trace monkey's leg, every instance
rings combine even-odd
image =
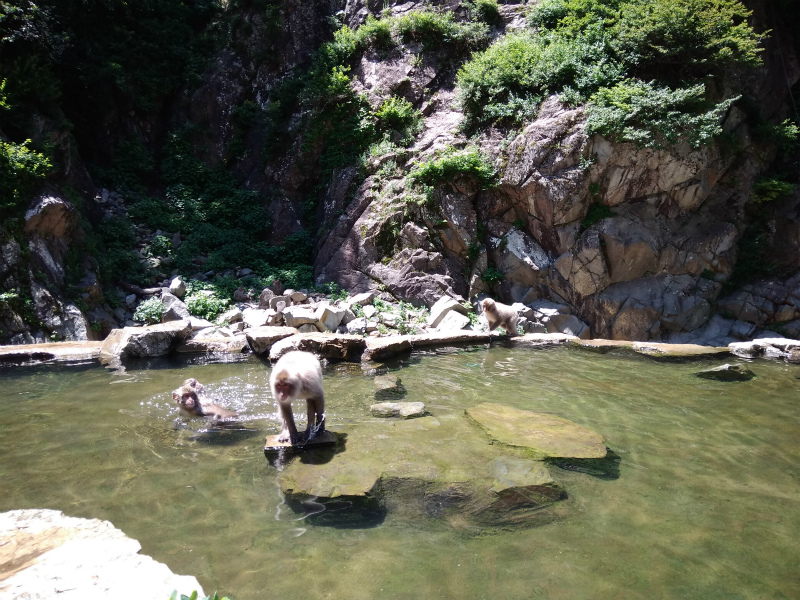
[[[283,428],[278,438],[278,442],[289,442],[294,445],[298,443],[299,437],[294,419],[291,405],[291,401],[284,403],[279,403],[280,410],[283,420]]]

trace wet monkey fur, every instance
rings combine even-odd
[[[270,376],[270,385],[273,396],[277,400],[283,421],[283,428],[278,437],[278,442],[306,443],[325,431],[324,412],[325,408],[321,366],[315,355],[302,351],[292,351],[282,356],[275,365]],[[306,399],[308,422],[305,434],[299,434],[293,417],[292,402],[296,399]]]
[[[502,326],[508,335],[513,336],[517,335],[517,329],[518,313],[510,306],[497,302],[490,298],[486,298],[481,303],[482,309],[489,325],[489,331],[492,331],[499,326]]]
[[[197,417],[208,417],[214,420],[236,419],[238,414],[203,398],[204,392],[204,386],[194,378],[190,378],[185,380],[181,387],[173,391],[172,396],[184,416]]]

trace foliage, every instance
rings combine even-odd
[[[430,160],[415,165],[409,173],[408,178],[412,184],[432,187],[442,183],[454,181],[457,177],[468,176],[474,178],[479,184],[482,189],[489,189],[496,186],[498,182],[498,178],[496,170],[486,157],[475,146],[460,150],[450,147],[439,152]]]
[[[634,141],[651,143],[654,131],[669,130],[670,124],[679,124],[678,137],[700,130],[690,141],[695,144],[707,142],[710,133],[718,130],[714,122],[730,103],[699,102],[705,97],[698,81],[733,65],[752,66],[760,63],[758,52],[762,36],[754,32],[746,22],[751,13],[737,0],[544,0],[532,9],[528,20],[535,33],[525,31],[504,36],[483,52],[478,53],[458,71],[458,95],[466,117],[465,124],[468,129],[493,123],[514,124],[534,116],[542,100],[549,94],[558,93],[567,103],[578,104],[595,97],[595,108],[610,109],[595,118]],[[638,114],[626,122],[621,114],[606,114],[615,107],[603,101],[623,100],[629,101],[626,106],[616,106],[616,113],[638,108]],[[644,106],[632,106],[633,99],[643,102]]]
[[[170,255],[172,251],[172,244],[170,239],[162,235],[156,235],[145,248],[144,254],[149,257],[165,257]]]
[[[103,220],[89,232],[89,238],[87,242],[87,251],[98,260],[99,280],[105,285],[121,280],[139,282],[142,274],[142,268],[138,257],[132,250],[135,246],[136,240],[131,222],[123,218],[108,218]]]
[[[504,279],[504,274],[493,265],[489,265],[481,276],[481,280],[485,283],[491,287],[500,282]]]
[[[20,144],[11,143],[0,140],[0,217],[5,218],[16,216],[26,208],[32,197],[36,187],[44,178],[52,167],[51,160],[42,153],[34,151],[29,146],[32,140],[27,140]]]
[[[606,205],[598,201],[596,201],[589,205],[586,216],[583,218],[580,228],[582,232],[601,220],[610,217],[614,215],[613,211]]]
[[[185,302],[190,313],[194,316],[211,321],[215,320],[218,316],[227,310],[229,303],[227,299],[218,298],[213,293],[209,293],[197,292],[199,293],[187,294]]]
[[[204,596],[203,598],[199,598],[198,592],[196,590],[192,592],[190,596],[179,594],[177,590],[176,590],[170,595],[169,600],[230,600],[227,596],[220,598],[216,592],[215,592],[213,596]]]
[[[723,101],[709,109],[704,99],[704,84],[699,84],[681,89],[671,90],[666,87],[659,87],[653,82],[646,83],[634,80],[625,80],[610,88],[603,88],[593,95],[587,108],[586,132],[590,134],[596,132],[614,140],[632,142],[644,147],[659,147],[665,143],[675,143],[682,139],[695,148],[722,132],[721,123],[723,115],[738,97]]]
[[[148,324],[153,324],[160,323],[165,309],[164,305],[159,298],[153,297],[140,303],[134,312],[133,319]]]
[[[471,19],[475,21],[482,21],[493,26],[499,26],[502,22],[502,18],[499,9],[497,0],[468,0],[462,3],[467,9]]]
[[[753,191],[752,198],[753,202],[759,203],[768,202],[783,198],[789,195],[793,192],[795,187],[793,184],[776,177],[763,177],[753,184]]]

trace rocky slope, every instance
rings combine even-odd
[[[551,302],[598,338],[724,344],[753,337],[767,327],[797,339],[800,330],[800,193],[761,203],[753,202],[753,185],[776,161],[778,146],[759,137],[753,119],[736,104],[724,116],[724,137],[696,149],[683,142],[656,150],[585,134],[585,108],[568,106],[555,94],[545,99],[536,118],[518,130],[489,127],[469,138],[460,127],[463,117],[454,89],[457,69],[465,58],[426,49],[421,41],[409,40],[390,50],[367,49],[354,57],[351,86],[374,110],[392,95],[406,100],[425,117],[411,144],[371,155],[362,163],[323,168],[324,148],[303,126],[308,109],[300,102],[279,136],[281,151],[264,154],[264,146],[275,142],[268,127],[252,126],[243,136],[233,125],[236,108],[249,101],[270,115],[278,102],[272,93],[285,81],[308,67],[312,56],[340,22],[356,28],[371,16],[401,16],[428,7],[429,2],[383,3],[358,0],[300,3],[284,0],[275,6],[282,29],[270,29],[257,7],[240,7],[239,21],[247,24],[217,56],[185,101],[160,119],[204,124],[194,150],[209,165],[227,165],[244,187],[261,193],[270,222],[269,241],[277,244],[293,233],[308,230],[315,234],[314,273],[316,284],[333,282],[354,294],[376,288],[398,300],[431,307],[443,294],[465,301],[486,293],[509,303]],[[80,213],[62,191],[52,189],[39,195],[26,215],[22,236],[3,233],[0,272],[4,291],[29,287],[29,295],[0,298],[0,342],[21,343],[51,339],[97,339],[130,320],[134,306],[149,295],[136,285],[125,292],[136,294],[128,305],[109,305],[89,260],[78,288],[80,301],[68,302],[63,291],[68,248],[82,237]],[[790,89],[800,78],[800,68],[792,40],[762,3],[754,3],[754,23],[775,29],[764,42],[763,67],[734,73],[737,89],[746,88],[766,121],[777,124],[792,115]],[[409,177],[415,167],[450,153],[487,156],[498,177],[491,187],[466,174],[435,183],[422,199]],[[94,188],[78,159],[73,180],[96,219],[126,213],[125,195]],[[501,21],[489,30],[494,40],[524,26],[525,3],[500,4]],[[754,258],[774,260],[779,267],[771,279],[750,281],[740,267]],[[154,286],[165,286],[174,272],[166,261],[139,253]],[[140,249],[159,235],[176,234],[139,227],[137,243]],[[463,20],[467,10],[456,0],[433,3]],[[234,138],[245,148],[234,159],[229,151]],[[316,218],[307,219],[309,199],[316,201]],[[755,241],[768,252],[752,254]]]

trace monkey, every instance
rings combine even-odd
[[[186,416],[208,417],[214,420],[228,420],[237,418],[238,414],[200,397],[204,394],[204,386],[194,378],[190,378],[185,380],[181,387],[172,392],[173,399],[177,404],[181,413]]]
[[[517,335],[517,329],[518,313],[510,306],[497,302],[490,298],[486,298],[481,303],[483,311],[488,323],[490,332],[499,326],[503,327],[509,336],[513,336]]]
[[[247,302],[251,299],[250,295],[243,286],[240,286],[234,291],[233,298],[235,302]]]
[[[304,351],[292,351],[282,356],[275,365],[270,376],[270,383],[272,394],[277,401],[283,421],[283,428],[278,437],[278,442],[291,442],[292,445],[309,443],[315,436],[325,432],[324,396],[321,365],[315,355]],[[308,420],[305,434],[299,435],[295,424],[291,402],[296,399],[306,399]]]

